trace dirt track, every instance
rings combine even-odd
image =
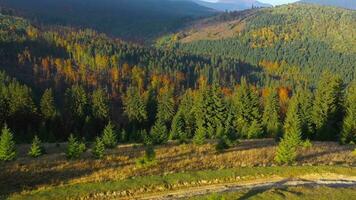
[[[168,191],[164,193],[148,194],[134,197],[130,197],[130,199],[150,200],[153,199],[157,200],[180,199],[213,193],[227,192],[231,192],[236,191],[247,189],[258,189],[279,188],[291,186],[318,186],[341,187],[356,187],[356,177],[348,177],[330,174],[330,175],[321,176],[311,175],[298,178],[287,178],[289,179],[278,178],[266,180],[260,180],[252,182],[246,183],[238,183],[220,184],[203,186],[172,191]]]

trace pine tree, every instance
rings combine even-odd
[[[103,141],[100,137],[97,137],[95,140],[92,150],[92,153],[94,157],[95,158],[99,159],[103,158],[103,157],[105,153],[105,145]]]
[[[155,123],[153,127],[152,127],[150,132],[150,136],[152,143],[156,145],[157,144],[162,144],[166,142],[167,142],[168,138],[168,132],[167,128],[165,124],[162,120],[158,118]]]
[[[342,81],[339,77],[336,77],[329,73],[326,73],[322,75],[317,88],[315,95],[315,99],[312,112],[312,121],[317,140],[334,140],[337,138],[339,131],[339,124],[341,123],[342,115]]]
[[[78,119],[84,119],[87,114],[88,102],[88,98],[86,93],[83,87],[79,85],[73,85],[72,87],[67,89],[65,95],[66,93],[66,100],[67,110],[68,114],[72,115]]]
[[[94,118],[101,120],[103,120],[103,121],[109,118],[109,107],[108,98],[106,93],[103,89],[99,88],[100,89],[96,89],[92,94],[92,105],[91,107]]]
[[[180,139],[189,139],[187,138],[186,138],[186,134],[184,130],[184,120],[183,115],[180,111],[178,112],[177,112],[172,121],[171,129],[170,133],[169,138],[173,140]],[[182,137],[183,135],[183,138]]]
[[[109,122],[106,126],[103,131],[102,137],[102,141],[107,148],[112,148],[116,147],[117,143],[117,135],[111,122]]]
[[[299,107],[296,95],[291,99],[290,104],[287,113],[284,125],[284,133],[283,137],[278,146],[275,159],[277,163],[284,164],[289,164],[295,161],[297,154],[297,148],[301,143],[301,130],[300,117],[298,113],[299,111]]]
[[[15,159],[16,158],[16,154],[15,143],[13,137],[13,135],[7,127],[6,125],[5,125],[2,130],[2,132],[0,138],[0,160],[3,161],[10,161]]]
[[[263,122],[265,130],[267,136],[274,137],[274,138],[280,135],[281,129],[281,124],[279,114],[280,110],[278,100],[277,94],[275,90],[276,89],[272,89],[270,94],[267,97],[263,114]]]
[[[347,91],[345,104],[346,112],[345,118],[344,118],[342,130],[340,138],[340,142],[343,144],[350,143],[356,143],[356,81],[354,81],[354,82],[350,84],[348,89]]]
[[[68,139],[68,141],[66,153],[66,157],[69,159],[74,159],[79,158],[81,154],[85,151],[85,144],[80,142],[75,138],[73,134],[71,134]]]
[[[236,111],[236,116],[235,125],[237,133],[241,134],[244,138],[252,138],[261,137],[263,133],[262,124],[259,99],[258,95],[248,84],[245,78],[241,78],[241,84],[235,93],[234,98],[233,104]]]
[[[196,134],[199,134],[198,137],[203,136],[203,133],[197,133],[198,130],[205,130],[204,137],[207,138],[217,138],[217,127],[225,127],[227,116],[227,112],[226,103],[223,98],[222,94],[218,86],[215,84],[211,87],[207,87],[201,88],[198,95],[195,103],[194,110],[196,118],[196,125],[197,127]]]
[[[309,139],[313,138],[312,121],[312,115],[313,103],[312,105],[313,99],[313,95],[311,91],[307,88],[303,88],[299,87],[296,92],[297,99],[299,106],[299,112],[301,123],[302,133],[302,137],[305,139]]]
[[[124,109],[124,113],[128,116],[129,120],[133,121],[142,122],[146,120],[147,120],[148,116],[144,99],[141,97],[140,92],[137,88],[133,87],[129,87],[124,97],[123,98]]]
[[[53,93],[52,89],[46,89],[41,99],[40,104],[40,109],[42,116],[45,120],[50,120],[54,118],[56,116],[57,112],[54,104],[54,100]]]
[[[206,139],[206,131],[204,127],[198,127],[196,130],[193,140],[195,144],[200,145],[204,144]]]
[[[159,96],[158,94],[158,98],[157,113],[156,118],[159,118],[165,122],[167,122],[171,121],[174,115],[175,110],[174,109],[174,102],[173,93],[172,89],[164,88],[165,89],[161,89]]]
[[[28,155],[35,158],[35,157],[39,157],[40,156],[44,153],[44,149],[42,145],[40,140],[36,134],[34,138],[35,139],[33,139],[31,147],[28,153]]]

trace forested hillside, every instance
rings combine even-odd
[[[213,14],[213,10],[199,5],[190,1],[153,0],[60,0],[38,0],[34,1],[22,0],[2,0],[0,3],[0,8],[14,14],[23,16],[38,24],[71,26],[85,28],[92,28],[98,31],[106,33],[110,35],[142,42],[148,42],[149,40],[162,34],[174,31],[181,27],[186,23],[196,18]]]
[[[297,138],[325,140],[339,140],[345,144],[355,140],[355,111],[353,102],[355,98],[355,87],[354,83],[347,87],[339,76],[326,72],[319,74],[316,80],[318,84],[316,89],[303,84],[296,84],[291,87],[282,82],[269,83],[264,80],[261,72],[251,66],[228,58],[196,56],[174,51],[142,47],[111,38],[91,30],[76,30],[68,28],[52,28],[48,30],[34,27],[24,19],[1,15],[0,40],[1,71],[0,78],[0,123],[9,127],[15,134],[17,141],[28,141],[36,134],[46,141],[65,141],[71,133],[80,138],[92,139],[100,134],[105,127],[105,131],[113,132],[114,126],[119,132],[118,137],[120,142],[143,142],[149,144],[161,144],[173,139],[183,142],[193,140],[198,144],[203,144],[206,139],[219,139],[218,148],[227,148],[239,138],[281,137],[283,122],[290,125],[285,125],[285,131],[291,131]],[[300,119],[297,124],[293,123],[295,118]],[[288,130],[291,125],[293,130]]]
[[[300,81],[314,84],[317,79],[323,71],[328,70],[343,77],[347,83],[355,77],[356,49],[356,11],[346,10],[337,8],[303,4],[291,4],[274,8],[256,9],[240,12],[225,13],[219,16],[204,20],[189,30],[165,37],[158,41],[157,45],[201,55],[215,55],[232,58],[239,59],[252,65],[261,67],[268,75],[284,81]]]

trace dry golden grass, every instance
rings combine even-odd
[[[19,147],[19,157],[16,161],[5,163],[0,166],[0,192],[16,192],[26,189],[31,189],[55,185],[124,179],[130,177],[145,175],[157,175],[178,172],[191,171],[207,169],[217,169],[250,166],[273,166],[276,143],[272,140],[253,140],[243,141],[237,146],[220,153],[216,152],[214,144],[209,144],[198,146],[192,144],[178,145],[172,143],[157,147],[156,151],[157,157],[157,164],[146,168],[140,168],[135,165],[135,160],[144,154],[144,147],[137,145],[121,145],[112,150],[108,150],[104,159],[100,160],[91,159],[90,152],[86,152],[79,160],[68,161],[65,157],[65,144],[61,144],[59,147],[53,144],[46,145],[48,154],[36,159],[29,158],[26,154],[29,145],[24,145]],[[336,143],[330,142],[316,142],[311,148],[299,150],[299,156],[296,164],[301,165],[344,165],[355,166],[356,162],[356,158],[352,155],[353,146],[341,146]]]

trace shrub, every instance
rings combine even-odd
[[[117,136],[114,129],[113,125],[109,122],[106,127],[105,127],[103,131],[102,140],[106,148],[112,148],[116,147],[117,143]]]
[[[305,148],[311,148],[313,146],[312,142],[308,139],[306,140],[302,143],[302,147]]]
[[[68,144],[66,153],[66,157],[69,159],[74,159],[79,158],[82,153],[86,150],[86,147],[84,142],[80,142],[71,134],[68,139]]]
[[[277,149],[276,158],[275,156],[275,161],[280,164],[290,164],[294,162],[296,158],[297,154],[296,150],[297,146],[288,138],[282,138]]]
[[[13,135],[7,127],[6,124],[2,130],[2,133],[0,137],[0,160],[5,161],[10,161],[15,159],[16,158],[16,154],[15,143],[13,137]]]
[[[156,164],[156,155],[154,149],[155,148],[151,145],[147,145],[145,151],[145,155],[141,157],[136,160],[136,165],[139,167],[146,167],[151,166],[155,164]]]
[[[35,157],[39,157],[40,156],[44,153],[44,149],[42,145],[40,140],[37,135],[33,138],[32,144],[28,153],[28,155],[35,158]]]
[[[105,145],[103,141],[100,137],[97,137],[95,141],[92,149],[92,153],[95,158],[100,159],[104,156],[105,152]]]

